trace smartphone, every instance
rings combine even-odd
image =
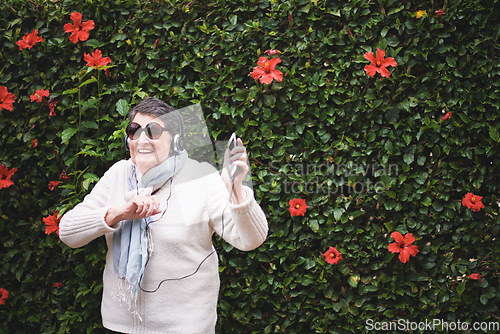
[[[234,133],[232,133],[227,145],[230,152],[234,147],[238,146],[236,134]],[[232,165],[232,163],[229,167],[230,171],[230,174],[231,178],[235,178],[234,177],[237,173],[239,170],[238,166]]]
[[[235,133],[233,132],[228,142],[228,149],[231,151],[234,147],[238,145],[237,142],[237,138]]]

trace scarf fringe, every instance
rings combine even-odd
[[[137,299],[134,294],[131,286],[126,278],[120,278],[117,282],[117,286],[116,293],[113,297],[127,306],[128,311],[132,313],[141,322],[143,321],[140,315],[137,310]],[[148,254],[149,258],[152,254],[154,249],[154,245],[151,230],[151,228],[147,228],[147,236],[148,244],[147,242]]]
[[[137,298],[135,298],[132,288],[129,283],[125,278],[120,278],[117,282],[117,286],[116,293],[113,297],[119,301],[127,306],[128,311],[132,313],[141,322],[143,321],[140,315],[137,310]]]

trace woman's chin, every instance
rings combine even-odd
[[[151,154],[138,154],[133,161],[140,172],[143,174],[145,173],[152,168],[153,168],[160,164],[162,161],[159,160],[155,155]]]

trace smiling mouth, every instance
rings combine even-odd
[[[154,153],[154,150],[150,149],[139,149],[137,152],[137,153],[142,154],[150,154]]]

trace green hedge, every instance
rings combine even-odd
[[[0,190],[0,287],[9,293],[0,300],[0,333],[95,333],[102,327],[100,316],[101,277],[106,246],[102,238],[74,251],[60,242],[55,232],[47,235],[45,221],[56,211],[63,212],[79,202],[111,164],[128,156],[122,145],[126,110],[146,95],[156,96],[179,108],[200,102],[213,140],[226,140],[233,131],[243,138],[249,152],[255,196],[267,214],[270,228],[267,242],[255,251],[243,253],[215,239],[219,248],[221,284],[217,333],[356,333],[398,324],[400,331],[440,319],[448,324],[499,323],[499,198],[500,181],[499,6],[496,0],[433,1],[362,0],[338,1],[315,0],[266,1],[86,0],[5,0],[0,7],[0,85],[16,96],[11,111],[6,103],[0,111],[0,164],[14,173]],[[275,68],[283,73],[283,80],[264,85],[249,75],[267,49],[277,49],[281,61]],[[96,24],[87,40],[72,44],[63,28],[74,11]],[[387,77],[367,75],[365,54],[380,49],[397,62]],[[418,252],[405,263],[387,249],[395,232],[414,235]],[[98,48],[111,62],[106,70],[88,67],[83,57]],[[16,43],[36,28],[43,41],[21,51]],[[468,192],[482,197],[483,208],[476,212],[461,203]],[[304,199],[308,207],[303,216],[290,215],[289,200]],[[329,264],[323,254],[334,246],[343,256],[337,264]],[[50,91],[41,103],[30,101],[37,89]],[[49,181],[60,181],[51,191]],[[50,102],[56,115],[50,116]]]

